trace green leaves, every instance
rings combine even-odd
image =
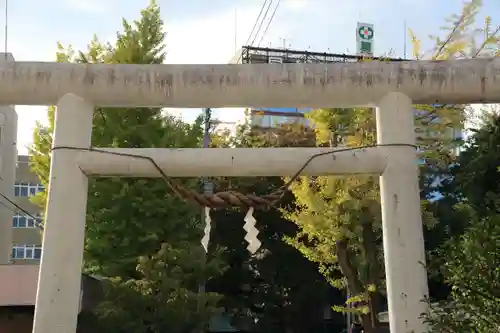
[[[444,186],[447,196],[457,198],[460,203],[455,206],[453,213],[468,220],[467,227],[463,234],[455,235],[432,255],[435,273],[440,273],[451,290],[451,297],[440,303],[434,305],[428,319],[433,326],[436,332],[450,332],[459,333],[463,332],[492,333],[498,331],[498,313],[500,313],[500,250],[500,199],[499,201],[500,189],[498,185],[499,174],[496,168],[500,162],[500,119],[497,113],[490,113],[485,117],[484,122],[469,139],[451,172],[451,176]]]
[[[285,241],[297,249],[307,258],[318,265],[318,270],[332,286],[341,289],[348,289],[353,296],[348,299],[345,305],[335,305],[331,309],[341,312],[351,312],[361,316],[365,329],[375,328],[377,324],[375,317],[367,315],[372,312],[378,313],[378,291],[383,278],[383,270],[380,261],[380,209],[377,177],[356,175],[343,177],[302,177],[290,186],[296,200],[296,208],[283,210],[284,217],[298,226],[300,231],[296,237],[288,237]],[[317,145],[341,146],[353,147],[374,144],[376,139],[375,125],[372,108],[357,108],[355,109],[325,109],[315,110],[308,116],[315,126]]]
[[[347,177],[303,177],[291,187],[297,202],[296,208],[285,211],[285,217],[298,226],[301,231],[297,237],[285,239],[288,243],[297,248],[305,257],[318,264],[319,270],[334,287],[347,288],[356,295],[367,295],[370,312],[377,312],[377,302],[370,298],[383,290],[383,267],[381,260],[380,212],[378,179],[370,176],[351,176]],[[415,120],[417,144],[422,150],[421,157],[425,162],[421,169],[421,193],[424,222],[429,228],[434,227],[438,221],[426,209],[430,206],[427,201],[436,189],[436,179],[449,174],[450,165],[455,161],[457,147],[461,140],[456,135],[462,128],[469,108],[459,105],[414,105],[418,113]],[[497,30],[491,28],[491,20],[487,18],[483,38],[479,44],[475,37],[481,34],[473,26],[482,2],[473,0],[464,4],[462,12],[449,19],[450,27],[444,27],[445,36],[431,37],[436,44],[427,57],[420,48],[420,41],[410,32],[416,59],[425,57],[438,60],[487,55],[489,46],[498,45]],[[373,144],[377,141],[373,110],[369,108],[323,109],[313,111],[309,116],[316,128],[316,144],[326,146],[341,146],[354,147]],[[363,320],[368,320],[366,304],[358,306],[358,312]],[[378,323],[364,323],[366,331]],[[376,291],[365,294],[370,286],[374,286]],[[345,311],[345,307],[337,305],[336,310]]]
[[[133,329],[138,333],[165,332],[182,333],[203,330],[212,315],[219,312],[216,305],[220,297],[212,293],[197,293],[197,283],[201,277],[206,277],[219,272],[223,268],[220,262],[212,261],[203,266],[203,250],[188,252],[180,248],[164,243],[158,252],[150,256],[140,257],[137,269],[141,276],[135,279],[109,279],[105,285],[106,299],[113,300],[101,303],[96,311],[101,320],[98,328],[111,332],[127,332]],[[204,311],[198,311],[199,304],[204,304]]]
[[[198,293],[198,286],[200,282],[220,273],[222,268],[215,253],[205,260],[200,243],[202,232],[199,210],[189,205],[172,193],[163,179],[141,179],[97,178],[89,181],[84,265],[86,272],[108,277],[106,296],[96,313],[101,329],[92,328],[97,331],[150,333],[165,332],[191,332],[207,325],[209,317],[216,312],[214,305],[220,297],[209,293]],[[167,148],[198,147],[201,140],[200,118],[193,125],[164,114],[160,108],[97,108],[94,113],[92,143],[94,147],[146,148],[156,147]],[[163,24],[159,7],[153,1],[132,24],[123,19],[123,30],[117,33],[115,44],[101,44],[95,35],[85,52],[75,51],[70,47],[58,46],[57,61],[62,62],[93,63],[127,63],[158,64],[163,63],[165,57]],[[48,111],[49,127],[38,124],[34,134],[34,144],[30,151],[31,167],[46,186],[48,181],[55,108],[51,106]],[[198,187],[198,179],[179,180],[185,187]],[[46,203],[46,193],[33,199],[42,208]],[[196,309],[199,304],[206,304],[200,309]]]
[[[493,333],[498,331],[498,313],[500,313],[500,272],[499,268],[500,262],[500,215],[483,218],[474,218],[464,235],[452,239],[440,249],[439,253],[441,261],[441,272],[452,289],[451,297],[440,304],[435,305],[428,320],[433,324],[436,332],[452,332],[457,333],[464,332]]]

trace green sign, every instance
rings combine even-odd
[[[370,42],[361,41],[360,44],[360,51],[361,53],[372,54],[372,43]]]
[[[374,33],[373,32],[373,28],[368,26],[360,26],[358,30],[359,37],[364,40],[372,40],[373,38]]]
[[[372,24],[358,22],[356,30],[357,54],[359,55],[368,56],[373,56],[374,47],[373,42],[374,44],[374,29]]]

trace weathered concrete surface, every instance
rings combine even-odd
[[[329,148],[248,148],[176,149],[158,149],[154,148],[132,149],[117,148],[113,149],[98,149],[115,153],[138,155],[152,158],[161,169],[168,175],[172,177],[226,176],[230,177],[247,176],[294,176],[313,155],[324,154],[313,159],[304,169],[301,174],[315,176],[337,174],[346,174],[381,173],[386,166],[386,157],[387,149],[376,147],[362,149],[346,151]],[[77,164],[85,174],[96,176],[161,177],[160,173],[150,161],[144,158],[128,157],[96,152],[82,151],[77,159]]]
[[[420,61],[385,63],[368,62],[364,63],[313,64],[191,65],[123,65],[43,63],[29,62],[0,63],[0,105],[17,104],[45,105],[54,104],[66,93],[73,93],[99,106],[230,107],[319,107],[365,105],[374,103],[379,100],[388,92],[402,92],[416,103],[468,103],[479,102],[492,103],[500,102],[500,58],[447,61]]]

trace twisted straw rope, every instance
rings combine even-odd
[[[356,147],[352,147],[323,152],[311,156],[295,174],[291,177],[289,181],[277,190],[267,195],[259,196],[252,194],[244,194],[234,191],[227,191],[210,194],[201,194],[185,188],[175,183],[160,167],[151,157],[139,155],[116,152],[92,148],[84,148],[61,146],[57,147],[53,147],[51,151],[62,149],[81,151],[89,151],[106,154],[146,160],[152,164],[174,193],[183,199],[195,202],[202,206],[217,209],[217,208],[240,207],[260,209],[268,209],[282,199],[285,193],[293,182],[299,177],[312,160],[320,156],[328,155],[345,151],[350,151],[383,146],[403,146],[417,148],[415,145],[393,143],[395,144],[382,144]]]
[[[260,209],[264,210],[268,209],[280,200],[284,194],[284,191],[280,190],[264,196],[258,196],[254,194],[244,194],[234,191],[227,191],[210,194],[201,194],[175,184],[174,190],[181,198],[198,203],[199,205],[216,209],[234,207],[253,207],[256,209]]]

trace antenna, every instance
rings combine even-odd
[[[234,18],[234,51],[236,55],[237,49],[237,7],[235,7]]]
[[[281,38],[279,39],[281,40],[283,44],[281,45],[283,45],[283,49],[286,50],[286,37]]]
[[[406,20],[404,20],[404,43],[403,47],[404,59],[408,58],[407,57],[407,29]]]
[[[7,53],[8,49],[8,0],[5,0],[5,20],[4,39],[4,55],[6,61],[8,57]]]

